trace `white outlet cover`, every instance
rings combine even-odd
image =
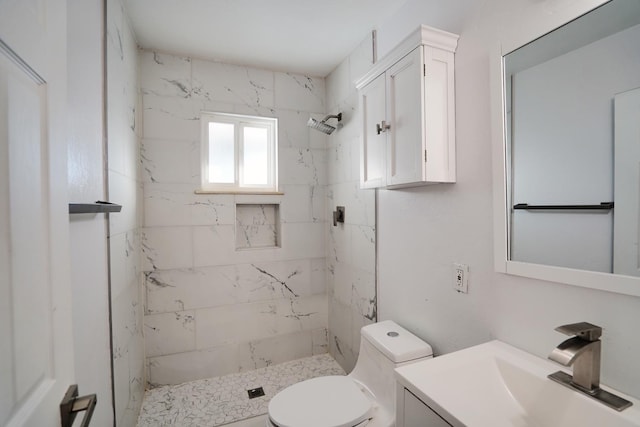
[[[453,274],[452,278],[453,282],[453,286],[456,291],[460,293],[468,293],[468,286],[469,266],[464,264],[455,263],[453,265]]]

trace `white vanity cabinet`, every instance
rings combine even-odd
[[[458,36],[422,25],[388,55],[373,66],[369,72],[355,83],[359,93],[362,122],[360,164],[361,188],[400,188],[435,183],[455,183],[455,115],[454,82],[454,55]]]
[[[397,393],[396,416],[396,427],[450,427],[452,426],[441,417],[426,404],[404,387],[398,385]]]

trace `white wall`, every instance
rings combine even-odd
[[[467,0],[458,0],[448,1],[444,4],[436,0],[419,1],[413,0],[408,0],[405,5],[386,21],[379,25],[377,29],[377,46],[378,60],[387,54],[411,32],[423,24],[428,25],[458,34],[465,26],[470,25],[472,19],[480,8],[489,1]]]
[[[461,34],[456,57],[456,121],[458,183],[451,185],[441,185],[407,190],[379,191],[377,226],[378,234],[379,319],[394,319],[430,342],[439,355],[497,338],[543,357],[565,338],[552,328],[565,323],[587,321],[604,327],[602,373],[603,382],[630,394],[640,397],[640,371],[637,367],[636,355],[640,353],[640,342],[637,338],[637,325],[640,321],[640,298],[499,274],[493,270],[490,98],[489,81],[490,59],[500,40],[507,39],[524,42],[531,28],[547,25],[549,30],[588,8],[587,2],[560,0],[533,2],[525,0],[488,0],[473,15],[460,15],[457,21],[423,13],[420,0],[410,0],[398,16],[405,19],[391,20],[379,29],[380,41],[388,34],[410,33],[416,21]],[[452,265],[455,261],[470,265],[469,294],[459,294],[452,290]]]
[[[103,51],[102,46],[102,0],[69,0],[68,5],[68,99],[69,113],[68,166],[69,198],[71,202],[91,202],[104,199],[103,132],[102,113],[103,109],[102,82]],[[70,215],[70,240],[71,274],[73,298],[73,323],[76,378],[80,395],[97,393],[98,402],[92,420],[94,425],[107,426],[113,424],[110,360],[107,265],[106,222],[104,214],[90,215]]]

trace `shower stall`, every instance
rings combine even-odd
[[[135,31],[127,17],[126,2],[106,2],[106,67],[108,143],[110,200],[123,205],[122,215],[110,218],[110,235],[113,377],[116,425],[135,426],[145,389],[249,371],[302,358],[330,353],[347,373],[357,358],[360,327],[376,320],[375,271],[375,193],[359,190],[351,162],[345,161],[357,153],[356,122],[348,119],[357,113],[352,109],[348,113],[326,116],[328,110],[343,110],[356,88],[340,95],[340,104],[326,105],[326,79],[216,62],[137,47]],[[202,111],[266,116],[278,119],[278,193],[265,195],[208,193],[200,190],[200,130],[198,119]],[[238,246],[237,234],[260,240],[264,233],[280,232],[275,245],[259,248]],[[349,205],[350,215],[339,227],[331,227],[333,205]],[[325,122],[336,119],[336,127]],[[360,49],[370,49],[365,41]]]

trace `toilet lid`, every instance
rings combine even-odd
[[[307,380],[293,385],[283,390],[271,399],[268,410],[270,419],[279,427],[352,427],[371,417],[372,409],[372,403],[349,376],[327,376]]]

